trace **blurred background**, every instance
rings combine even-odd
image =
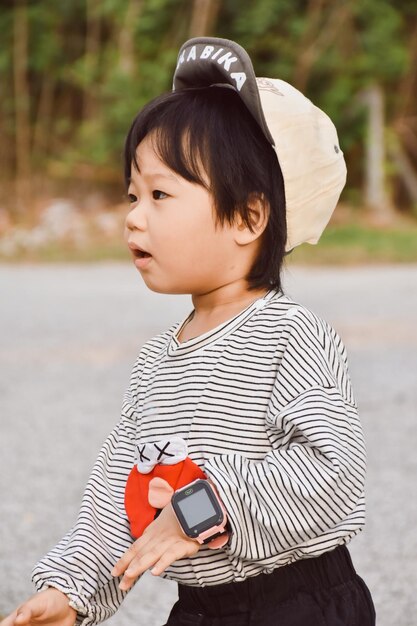
[[[283,78],[303,91],[334,119],[348,166],[348,181],[336,211],[318,246],[302,245],[289,256],[284,273],[284,291],[330,321],[347,344],[351,375],[368,444],[367,527],[352,543],[354,562],[374,594],[379,626],[416,626],[417,547],[415,481],[417,474],[417,332],[417,14],[415,0],[39,0],[1,0],[0,15],[0,444],[0,616],[8,613],[34,591],[29,577],[33,564],[62,537],[74,521],[85,484],[100,445],[119,417],[121,402],[133,362],[142,343],[188,314],[191,308],[188,296],[167,296],[149,292],[131,264],[121,236],[128,205],[122,181],[123,140],[137,110],[152,97],[169,89],[179,47],[190,36],[211,35],[234,39],[248,50],[258,76]],[[175,585],[146,575],[112,620],[113,626],[160,626],[175,598]]]
[[[212,35],[235,39],[248,50],[258,76],[279,77],[295,85],[331,116],[337,127],[348,166],[348,181],[342,200],[318,253],[306,247],[293,255],[302,261],[343,263],[416,260],[417,250],[417,14],[414,0],[184,0],[3,0],[0,6],[0,259],[46,260],[126,258],[120,239],[120,226],[126,205],[121,173],[121,159],[124,137],[135,114],[147,100],[169,88],[180,44],[191,36]]]

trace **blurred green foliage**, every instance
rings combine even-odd
[[[417,263],[417,226],[411,222],[389,228],[377,228],[354,222],[343,225],[331,225],[324,231],[318,246],[305,245],[297,247],[290,255],[289,262],[310,265],[350,265],[390,263]]]
[[[2,137],[0,152],[0,179],[9,180],[18,175],[20,161],[28,151],[31,176],[39,172],[52,177],[110,177],[119,175],[124,137],[135,114],[146,101],[170,87],[178,49],[184,39],[200,33],[192,32],[193,17],[199,6],[194,0],[16,0],[0,7],[0,83],[3,89],[0,104],[0,126]],[[214,16],[208,34],[234,39],[246,47],[252,58],[257,75],[284,78],[302,90],[335,120],[348,163],[350,175],[347,197],[355,198],[355,190],[361,186],[365,119],[361,93],[368,85],[376,83],[383,88],[386,98],[387,125],[395,126],[402,115],[415,115],[408,92],[416,89],[412,45],[417,33],[417,14],[414,0],[212,0]],[[26,33],[26,58],[16,51],[16,32]],[[19,138],[16,127],[18,123],[28,125],[28,133]],[[28,105],[19,122],[16,113],[27,99]],[[17,67],[22,64],[20,83]]]

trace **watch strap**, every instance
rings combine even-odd
[[[229,531],[226,530],[208,539],[203,542],[209,549],[218,549],[226,545],[229,539],[230,535]]]

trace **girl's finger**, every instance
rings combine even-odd
[[[139,553],[145,549],[148,544],[152,543],[153,537],[152,533],[148,532],[149,527],[145,529],[145,530],[143,535],[133,543],[130,547],[122,556],[112,569],[111,574],[112,576],[117,577],[124,573],[129,566],[133,559],[136,558]]]
[[[0,625],[3,626],[13,626],[15,622],[15,620],[17,616],[17,611],[15,611],[9,615],[0,622]]]
[[[151,570],[151,575],[158,576],[164,572],[166,568],[176,561],[187,556],[191,556],[199,551],[199,545],[195,541],[195,545],[182,541],[178,541],[178,542],[170,546],[170,548],[161,555],[160,559],[156,562]]]
[[[14,623],[19,625],[19,626],[27,624],[29,624],[32,618],[32,610],[27,607],[22,607],[16,611],[16,616],[14,622]]]
[[[137,555],[143,546],[142,538],[133,543],[127,551],[123,555],[115,565],[111,571],[111,575],[115,577],[119,576],[124,573],[129,566],[132,561]]]
[[[141,575],[155,564],[168,549],[170,542],[159,542],[146,549],[146,551],[139,554],[130,562],[129,567],[125,570],[123,578],[119,586],[121,590],[125,591],[129,589],[137,579]]]

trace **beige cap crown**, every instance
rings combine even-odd
[[[264,116],[270,132],[274,140],[274,146],[283,175],[286,199],[288,232],[286,249],[290,250],[305,242],[315,244],[329,221],[346,181],[346,167],[342,152],[339,146],[336,130],[330,118],[299,91],[284,81],[278,79],[256,78]]]
[[[178,61],[173,80],[173,89],[219,85],[226,85],[234,88],[259,125],[260,129],[275,150],[282,171],[286,200],[287,237],[286,248],[287,252],[304,242],[317,243],[333,212],[346,181],[346,166],[339,144],[336,129],[330,118],[299,91],[281,79],[256,78],[250,57],[239,44],[230,40],[210,37],[193,38],[184,43],[179,52]]]

